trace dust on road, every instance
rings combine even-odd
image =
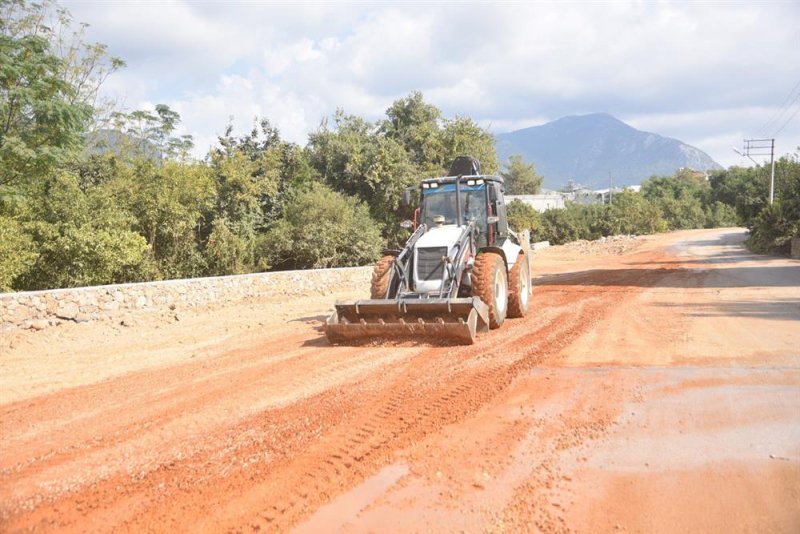
[[[354,347],[330,347],[319,328],[334,300],[359,295],[345,294],[283,302],[252,302],[182,316],[180,322],[144,316],[133,329],[106,324],[64,326],[42,332],[17,334],[0,347],[0,530],[99,531],[181,530],[360,531],[800,531],[800,263],[792,260],[750,255],[741,247],[742,229],[679,232],[596,247],[557,247],[535,256],[533,312],[527,319],[511,320],[467,347],[375,343]]]

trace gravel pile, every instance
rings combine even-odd
[[[564,245],[565,248],[577,251],[582,254],[603,255],[620,255],[638,246],[638,242],[641,238],[635,235],[616,235],[601,238],[593,241],[582,240],[578,240]]]

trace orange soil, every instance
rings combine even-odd
[[[473,346],[436,346],[412,341],[332,348],[320,331],[334,298],[305,298],[292,303],[250,302],[182,316],[178,322],[162,317],[142,317],[134,329],[105,324],[72,325],[18,334],[0,345],[0,531],[219,531],[223,530],[372,531],[800,531],[800,262],[752,256],[741,248],[741,229],[673,233],[637,240],[638,247],[615,256],[582,253],[560,246],[535,256],[533,313],[480,337]]]

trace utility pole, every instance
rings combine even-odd
[[[759,164],[751,156],[770,156],[771,168],[769,194],[769,203],[771,206],[774,202],[774,187],[775,165],[774,154],[775,138],[767,139],[744,139],[743,151],[739,153],[751,159],[754,163]]]
[[[613,199],[613,180],[611,172],[609,170],[609,204],[611,204]]]

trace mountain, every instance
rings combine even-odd
[[[601,188],[608,187],[610,172],[615,186],[637,184],[653,175],[673,175],[680,167],[689,167],[695,170],[704,171],[722,168],[708,154],[678,140],[638,130],[605,113],[564,117],[542,125],[496,135],[496,149],[501,162],[505,162],[511,154],[520,154],[526,162],[534,163],[536,172],[544,176],[544,188],[561,189],[570,179],[588,188]]]

